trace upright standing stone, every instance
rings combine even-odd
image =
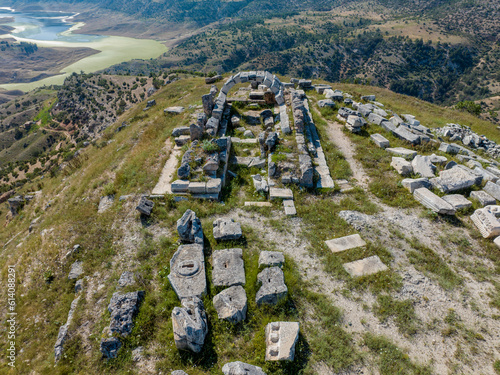
[[[192,210],[188,209],[184,214],[177,222],[177,230],[180,238],[183,242],[190,243],[194,243],[198,244],[203,245],[204,241],[203,233],[200,219],[196,215]]]

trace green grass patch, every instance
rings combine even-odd
[[[445,289],[449,290],[461,285],[463,281],[441,258],[440,256],[431,249],[424,245],[415,238],[407,239],[407,241],[414,250],[409,251],[408,254],[409,261],[414,265],[416,269],[432,277]]]
[[[402,300],[404,301],[395,300],[391,295],[379,295],[377,298],[377,303],[373,306],[373,311],[378,318],[384,323],[388,318],[393,317],[396,324],[401,333],[408,335],[416,334],[417,330],[418,316],[417,318],[412,300]]]
[[[431,367],[418,364],[412,362],[408,355],[386,338],[381,336],[376,336],[368,332],[364,337],[364,342],[365,344],[373,354],[378,356],[378,360],[379,370],[381,375],[432,375]]]
[[[43,106],[39,113],[35,116],[34,121],[36,122],[40,121],[40,127],[44,127],[48,125],[52,122],[52,118],[51,111],[57,101],[57,98],[51,98],[44,102]]]

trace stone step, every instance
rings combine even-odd
[[[291,189],[285,188],[277,188],[271,187],[270,190],[270,199],[289,199],[293,200],[293,193]]]
[[[359,234],[355,234],[353,235],[347,236],[326,241],[325,242],[332,252],[336,253],[355,248],[365,246],[366,242],[361,238]]]
[[[352,262],[343,264],[344,269],[348,272],[351,277],[360,277],[375,274],[384,271],[388,270],[388,267],[381,261],[379,257],[375,255],[370,257],[359,260]]]

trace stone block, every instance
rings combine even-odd
[[[477,176],[471,174],[468,170],[464,169],[459,165],[458,165],[448,170],[444,170],[440,172],[440,176],[435,178],[430,179],[431,184],[444,193],[447,193],[469,188],[476,184],[476,180]]]
[[[206,193],[209,194],[217,194],[221,192],[222,187],[222,183],[221,179],[215,178],[217,179],[209,179],[206,183]]]
[[[271,189],[270,187],[270,199],[292,199],[293,201],[293,193],[291,189],[283,188],[276,188],[272,187]]]
[[[414,145],[416,145],[420,144],[420,137],[417,135],[411,132],[407,128],[403,126],[398,126],[393,132],[393,134],[397,137]]]
[[[431,157],[427,156],[416,155],[412,161],[413,172],[420,175],[422,177],[431,178],[435,177],[435,173],[436,167],[431,163],[430,158]]]
[[[413,169],[412,165],[413,164],[401,157],[392,157],[392,160],[391,165],[400,175],[405,176],[409,175],[413,173]]]
[[[185,180],[177,180],[171,183],[171,191],[174,193],[184,193],[188,191],[189,181]]]
[[[285,213],[288,216],[293,216],[297,214],[297,212],[293,200],[283,200],[283,202]]]
[[[122,345],[119,339],[115,337],[111,337],[109,338],[105,338],[101,339],[100,348],[100,350],[104,358],[113,359],[111,358],[116,358],[118,354],[118,352]]]
[[[498,185],[490,181],[488,181],[483,189],[483,190],[497,200],[500,200],[500,185]]]
[[[271,267],[265,269],[258,274],[258,280],[262,285],[258,291],[256,295],[256,302],[258,305],[263,304],[269,304],[276,305],[279,301],[287,296],[288,290],[286,285],[284,281],[284,274],[282,270],[278,267]]]
[[[413,194],[413,192],[417,189],[422,188],[426,188],[430,189],[432,186],[428,179],[429,178],[420,178],[418,179],[403,179],[402,182],[403,187],[410,191],[409,192]]]
[[[175,128],[172,132],[172,136],[174,137],[178,137],[182,135],[190,135],[190,128],[188,127],[178,127],[180,128]]]
[[[180,301],[185,298],[196,297],[200,298],[205,295],[207,290],[206,283],[205,263],[204,261],[203,246],[198,244],[192,244],[188,245],[181,245],[176,252],[170,261],[170,273],[168,278]]]
[[[412,160],[417,154],[417,152],[412,150],[407,149],[402,147],[397,147],[395,148],[386,148],[386,152],[387,151],[393,154],[404,158],[408,160]]]
[[[176,115],[180,114],[184,112],[185,108],[180,106],[175,106],[173,107],[169,107],[164,109],[164,113],[173,114],[171,115]]]
[[[239,361],[225,364],[222,368],[223,375],[266,375],[262,368],[244,363]]]
[[[191,137],[186,135],[182,135],[174,139],[176,146],[181,147],[186,144],[190,142],[191,141]]]
[[[452,205],[445,201],[441,198],[426,188],[415,189],[414,193],[414,198],[426,207],[439,214],[455,215],[455,210]]]
[[[366,242],[361,238],[359,234],[355,234],[353,235],[347,236],[326,241],[325,242],[332,252],[336,253],[355,248],[359,247],[366,246]]]
[[[206,336],[208,332],[208,324],[203,302],[199,299],[195,297],[193,298],[186,298],[181,301],[183,307],[175,307],[172,312],[172,323],[176,347],[180,350],[189,350],[198,353],[202,350]]]
[[[486,170],[481,167],[476,166],[474,169],[474,171],[482,175],[483,179],[483,181],[490,181],[494,183],[496,183],[499,179],[499,177],[487,170]]]
[[[136,209],[138,211],[142,214],[148,216],[150,216],[152,212],[152,210],[154,206],[154,202],[144,197],[142,197]]]
[[[206,194],[206,182],[190,182],[188,186],[188,191],[192,194]]]
[[[453,206],[455,210],[465,209],[470,207],[472,206],[472,202],[471,202],[462,195],[458,194],[453,194],[451,195],[447,195],[442,197],[443,201],[444,200]]]
[[[242,286],[238,285],[239,286],[233,286],[224,290],[213,298],[213,304],[220,320],[226,320],[232,323],[237,323],[245,320],[247,311],[247,298],[245,290]]]
[[[215,241],[239,240],[242,236],[241,225],[232,219],[218,219],[213,222],[213,233]]]
[[[469,194],[471,199],[476,199],[483,207],[485,206],[492,205],[496,204],[496,199],[483,190],[479,191],[473,191]]]
[[[188,209],[183,215],[177,222],[177,231],[182,242],[187,243],[196,243],[202,246],[204,242],[204,238],[200,219],[196,215],[192,210]]]
[[[212,253],[212,264],[213,268],[212,273],[212,281],[215,286],[226,286],[245,285],[245,274],[243,256],[243,252],[241,248],[235,248],[233,249],[217,250]]]
[[[390,142],[384,137],[380,134],[372,134],[370,137],[373,142],[378,146],[385,149],[386,148],[390,147]]]
[[[344,269],[348,272],[351,277],[360,277],[375,274],[379,272],[386,271],[388,268],[380,259],[377,255],[352,262],[343,264]]]
[[[139,311],[139,307],[144,298],[144,291],[136,291],[127,293],[115,292],[112,297],[108,306],[108,310],[110,313],[110,326],[109,326],[111,333],[116,333],[122,336],[126,336],[130,334],[134,326],[133,320]]]
[[[500,236],[500,223],[497,219],[495,215],[487,208],[483,208],[475,211],[473,215],[471,215],[471,219],[480,232],[484,238],[491,238],[495,237]]]
[[[260,255],[259,256],[259,267],[272,267],[276,266],[280,267],[284,264],[285,260],[284,254],[282,252],[272,251],[261,251]]]
[[[266,361],[294,361],[295,347],[299,338],[300,326],[298,322],[271,322],[266,327]]]

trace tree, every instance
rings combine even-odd
[[[468,112],[476,116],[480,115],[482,111],[482,109],[481,105],[476,103],[472,101],[462,101],[458,103],[457,103],[455,107],[455,108],[459,110]]]

